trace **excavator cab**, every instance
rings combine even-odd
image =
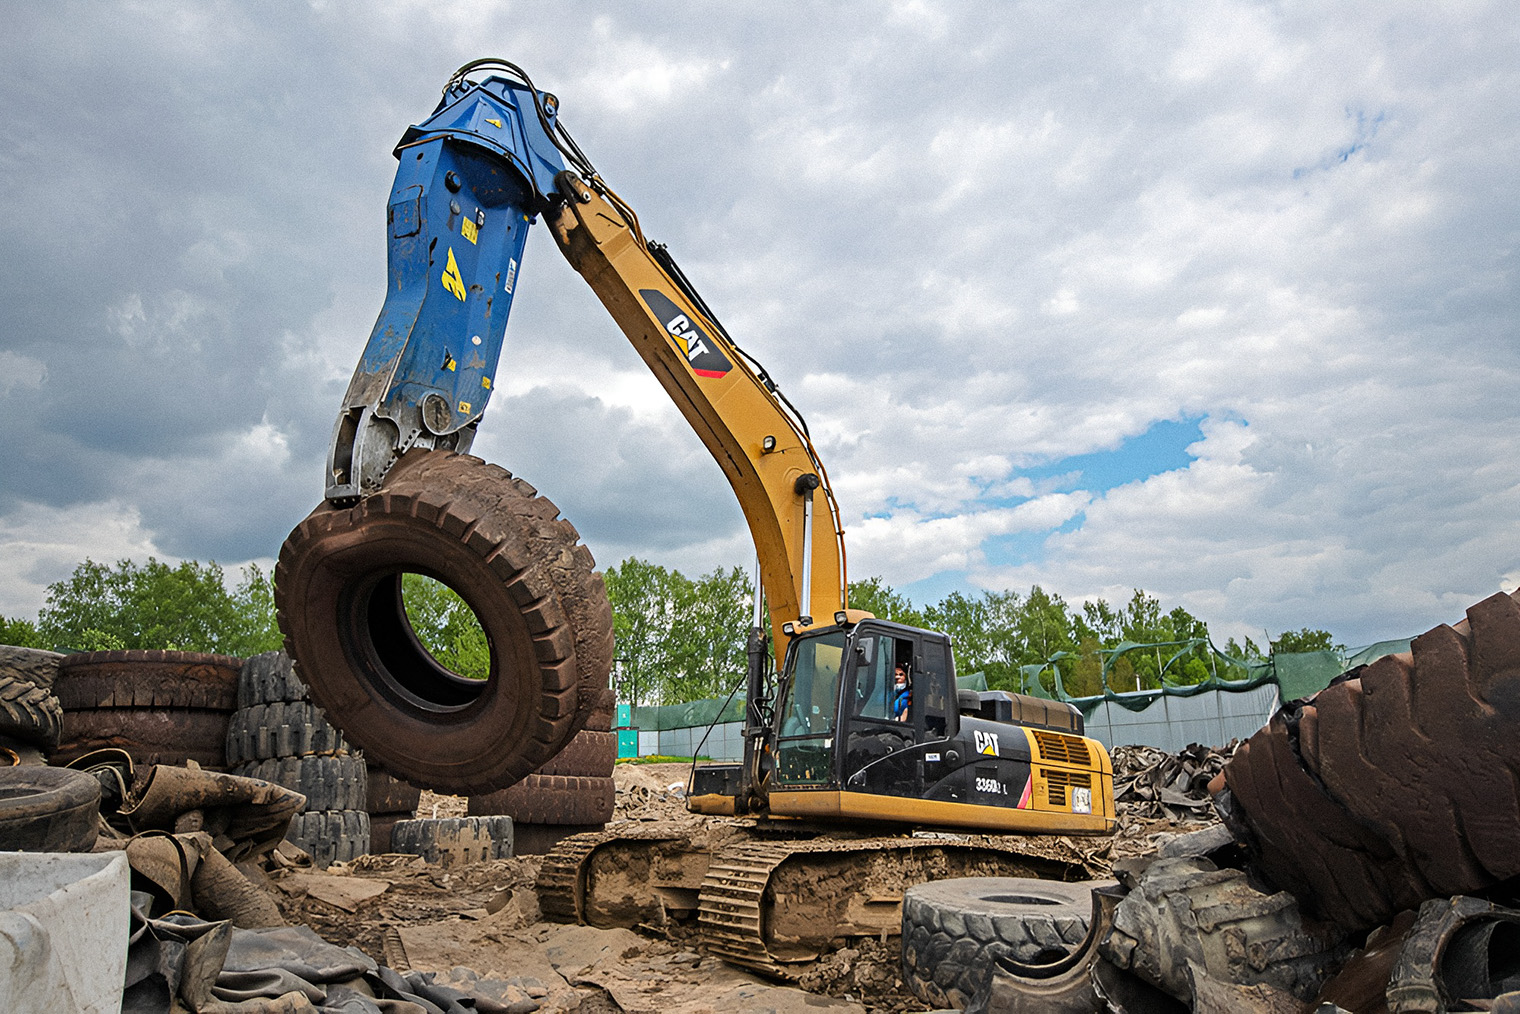
[[[1081,715],[1070,705],[1004,692],[958,693],[949,636],[873,618],[856,623],[800,633],[790,643],[779,683],[771,736],[771,766],[762,792],[769,816],[856,820],[1017,832],[1108,833],[1114,825],[1111,764],[1103,745],[1083,736]],[[909,687],[905,703],[894,679],[899,666],[908,673]]]

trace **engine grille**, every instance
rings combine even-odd
[[[1049,804],[1056,806],[1067,806],[1067,791],[1069,787],[1091,788],[1091,778],[1087,772],[1075,772],[1052,769],[1041,769],[1041,773],[1047,783]]]
[[[1089,767],[1091,761],[1090,752],[1086,741],[1082,738],[1043,731],[1032,730],[1043,760]]]

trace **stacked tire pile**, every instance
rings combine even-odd
[[[510,816],[513,820],[517,854],[537,854],[549,851],[560,839],[579,832],[599,830],[611,819],[615,801],[615,787],[611,776],[617,756],[617,734],[611,730],[616,698],[612,690],[600,690],[583,729],[571,739],[563,750],[517,784],[490,794],[469,796],[467,813],[471,816]]]
[[[350,749],[339,730],[327,722],[320,709],[310,702],[307,687],[296,675],[289,657],[283,652],[270,652],[252,657],[243,664],[237,684],[237,708],[231,716],[226,737],[226,756],[233,774],[264,779],[306,794],[306,809],[292,820],[287,838],[310,854],[316,867],[324,868],[336,861],[348,861],[370,851],[370,817],[368,811],[368,778],[363,756]]]
[[[421,789],[391,775],[380,767],[370,764],[367,770],[368,787],[366,805],[370,820],[370,850],[378,854],[392,852],[392,832],[397,823],[413,818],[420,799]]]
[[[50,759],[53,764],[64,766],[93,749],[118,748],[127,752],[137,764],[184,764],[191,761],[206,769],[226,770],[225,746],[231,717],[238,704],[238,676],[242,661],[228,656],[176,651],[131,649],[70,654],[60,658],[53,690],[64,712],[62,736]]]

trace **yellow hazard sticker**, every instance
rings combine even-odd
[[[479,229],[476,223],[468,218],[461,221],[461,233],[465,239],[475,245],[478,241],[478,233]]]
[[[471,410],[471,403],[463,401],[458,402],[458,410],[462,413],[468,414]]]
[[[491,378],[487,377],[482,377],[481,382],[482,388],[489,390],[491,387]]]
[[[442,369],[449,371],[456,371],[457,363],[453,356],[446,351],[442,365]]]
[[[502,120],[495,118],[488,118],[484,121],[500,129],[504,126]]]
[[[466,292],[452,248],[450,247],[447,253],[446,267],[441,277],[442,285],[462,302],[466,299]]]

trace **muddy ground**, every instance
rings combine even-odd
[[[271,875],[271,887],[285,916],[342,945],[354,945],[387,964],[437,972],[439,980],[505,1002],[513,1012],[558,1011],[681,1014],[750,1010],[793,1012],[897,1012],[930,1010],[901,984],[899,938],[871,939],[835,952],[793,985],[774,984],[697,952],[688,927],[643,933],[556,924],[542,920],[533,886],[542,857],[528,856],[449,869],[429,865],[413,856],[370,856],[320,872],[287,869]],[[1152,852],[1160,840],[1204,824],[1132,820],[1113,839],[1025,838],[1031,852],[1082,864],[1095,879],[1105,876],[1113,859]],[[616,821],[685,823],[694,820],[675,791],[685,780],[686,766],[673,765],[618,765]],[[463,799],[425,794],[417,816],[462,816]]]

